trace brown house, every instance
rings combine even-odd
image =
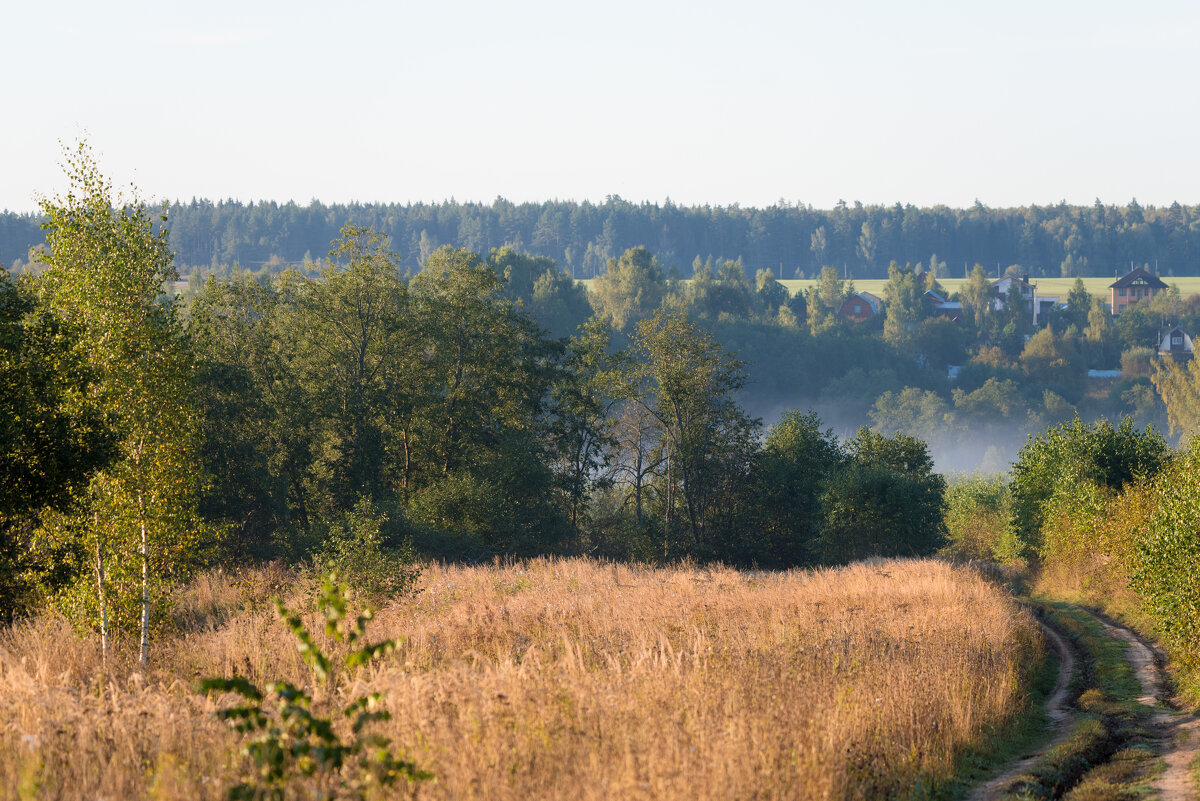
[[[871,319],[881,312],[881,299],[868,292],[859,292],[846,299],[838,311],[839,316],[857,323]]]
[[[1111,311],[1113,315],[1118,315],[1129,306],[1143,299],[1153,297],[1163,290],[1168,288],[1166,283],[1144,268],[1137,268],[1110,285],[1112,294],[1111,301]]]

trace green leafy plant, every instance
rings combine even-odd
[[[388,547],[384,530],[389,521],[389,516],[368,498],[361,498],[355,506],[330,525],[321,548],[313,554],[314,584],[319,584],[320,577],[332,572],[345,579],[357,596],[378,602],[404,595],[410,591],[420,574],[420,567],[416,563],[411,544],[406,539],[397,547]]]
[[[316,604],[325,621],[325,635],[350,647],[339,672],[300,619],[276,598],[278,612],[297,640],[299,652],[325,692],[317,697],[286,681],[271,682],[262,689],[244,677],[212,678],[197,682],[195,689],[201,693],[229,693],[240,697],[238,704],[221,710],[216,714],[248,739],[241,751],[254,766],[227,793],[231,800],[283,799],[302,796],[323,799],[364,799],[372,788],[393,787],[400,778],[412,783],[434,778],[413,762],[394,755],[390,739],[372,731],[372,724],[390,719],[378,692],[356,697],[341,709],[342,726],[324,712],[332,707],[338,677],[394,651],[395,640],[362,644],[366,624],[374,616],[369,608],[354,616],[348,608],[348,588],[331,573],[322,583]]]

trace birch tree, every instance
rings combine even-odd
[[[90,603],[81,587],[67,605],[77,613],[95,612],[106,656],[113,635],[138,631],[140,665],[146,666],[153,613],[168,584],[182,577],[194,554],[199,526],[196,512],[199,482],[195,468],[198,422],[192,397],[192,359],[174,300],[164,296],[164,287],[176,278],[164,224],[142,201],[115,196],[110,182],[100,174],[89,146],[84,143],[65,153],[64,169],[70,182],[66,194],[41,202],[49,249],[40,259],[47,269],[40,286],[48,305],[74,336],[80,356],[94,377],[88,400],[117,435],[116,459],[93,475],[78,499],[75,513],[60,519],[57,528],[90,554],[95,594]]]

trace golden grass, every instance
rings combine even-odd
[[[488,567],[429,567],[415,596],[384,607],[372,625],[371,637],[408,636],[397,652],[345,689],[382,691],[394,716],[385,731],[438,780],[417,788],[418,798],[567,799],[877,798],[901,792],[922,777],[939,781],[951,775],[955,753],[1023,709],[1022,671],[1034,666],[1043,648],[1036,626],[1005,594],[970,570],[935,561],[889,561],[821,571],[773,574],[694,568],[652,569],[567,558]],[[218,702],[191,694],[195,677],[231,674],[308,681],[293,644],[265,599],[288,577],[278,570],[206,574],[191,585],[180,601],[181,635],[158,645],[155,667],[143,678],[122,663],[104,688],[96,644],[76,637],[62,621],[40,619],[0,632],[0,796],[73,799],[216,799],[237,768],[237,738],[212,716]]]

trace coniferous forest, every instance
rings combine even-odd
[[[608,261],[631,247],[645,246],[683,278],[692,276],[695,260],[739,260],[749,269],[772,268],[777,278],[815,277],[828,264],[859,278],[886,278],[889,262],[941,264],[939,276],[962,277],[977,262],[992,270],[1017,263],[1034,276],[1105,276],[1126,272],[1131,264],[1148,264],[1167,275],[1194,275],[1200,255],[1200,207],[1174,203],[1165,207],[1143,207],[1135,200],[1122,204],[1066,205],[991,208],[979,203],[967,209],[842,203],[827,211],[783,201],[765,208],[633,203],[612,196],[602,203],[563,201],[515,204],[499,197],[491,203],[339,204],[192,200],[170,204],[171,240],[180,273],[235,264],[256,271],[322,257],[342,226],[349,222],[388,235],[401,265],[415,270],[438,246],[447,245],[481,253],[503,246],[552,259],[575,278],[593,278],[604,272]],[[29,249],[44,241],[39,214],[0,213],[0,264],[27,263]]]

